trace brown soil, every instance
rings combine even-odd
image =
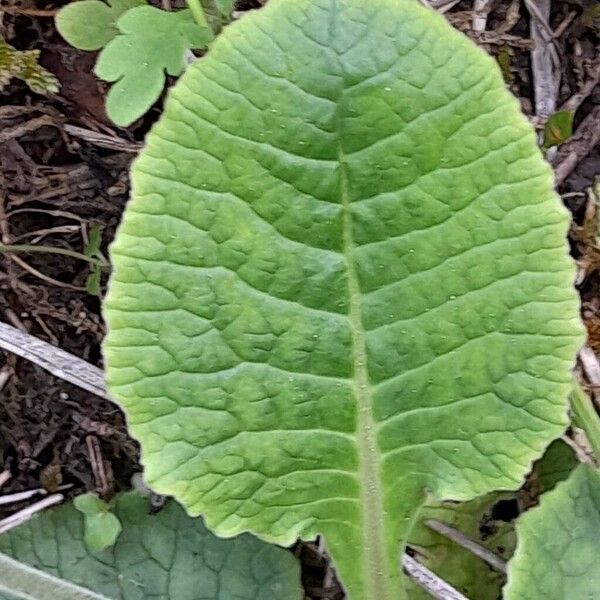
[[[83,252],[92,228],[101,228],[103,254],[112,239],[128,194],[128,170],[134,151],[159,113],[159,106],[129,129],[118,129],[106,118],[103,108],[104,85],[89,73],[95,54],[73,50],[56,34],[51,13],[61,4],[42,0],[0,0],[0,34],[18,49],[40,48],[42,64],[58,76],[62,87],[58,94],[46,97],[33,94],[20,81],[12,81],[0,95],[0,234],[3,244],[40,244]],[[72,484],[71,493],[89,490],[109,497],[117,491],[129,488],[132,474],[139,470],[137,445],[127,435],[122,414],[116,406],[63,382],[26,361],[0,352],[0,470],[9,469],[13,477],[3,486],[3,493],[43,486],[51,490],[62,483]],[[102,367],[100,346],[104,333],[99,298],[84,290],[89,267],[84,261],[46,253],[0,254],[0,319]],[[534,97],[530,55],[529,16],[522,0],[497,0],[489,17],[485,35],[472,32],[472,0],[462,0],[447,13],[452,23],[480,43],[505,64],[505,75],[527,114],[533,115]],[[583,311],[593,348],[600,350],[600,253],[596,248],[596,224],[587,190],[600,172],[600,147],[587,148],[584,157],[559,189],[574,217],[571,248],[581,267],[580,287]],[[581,87],[600,58],[600,17],[594,0],[555,1],[550,26],[558,31],[556,46],[563,74],[559,105],[570,99]],[[343,597],[316,545],[304,544],[295,548],[303,563],[305,584],[309,597],[333,600]],[[115,138],[114,150],[71,135],[64,125],[74,125]],[[574,116],[576,130],[600,100],[600,86],[596,86]],[[255,6],[251,1],[239,8]]]

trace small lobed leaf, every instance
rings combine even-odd
[[[164,112],[132,170],[133,195],[112,249],[113,274],[104,310],[109,332],[104,348],[111,394],[124,406],[133,435],[140,440],[147,481],[157,492],[176,496],[192,515],[202,514],[216,534],[228,536],[247,530],[279,545],[322,534],[351,600],[405,598],[406,585],[399,567],[401,552],[426,501],[467,501],[495,490],[518,489],[532,462],[566,426],[570,370],[582,333],[572,265],[564,240],[569,217],[553,189],[552,171],[541,157],[533,131],[506,88],[496,63],[434,12],[411,0],[273,0],[225,29],[205,56],[191,66],[170,93]]]
[[[165,83],[166,75],[179,76],[186,66],[185,54],[189,49],[205,47],[212,38],[210,30],[197,24],[189,9],[173,12],[167,12],[151,6],[141,6],[128,11],[118,20],[120,34],[113,38],[101,52],[95,67],[95,73],[104,80],[115,83],[108,92],[106,103],[107,114],[117,125],[127,126],[145,113],[159,97]]]
[[[0,91],[14,78],[22,80],[33,92],[44,95],[58,92],[59,88],[59,81],[51,72],[39,65],[38,61],[40,54],[40,50],[29,50],[23,51],[17,50],[0,37]]]
[[[554,490],[542,496],[539,506],[530,510],[520,517],[516,527],[518,539],[515,555],[509,564],[507,585],[504,590],[504,600],[563,600],[567,598],[575,600],[591,600],[597,598],[600,587],[600,554],[597,549],[600,536],[600,473],[589,466],[581,465],[571,475],[568,480],[558,484]]]
[[[57,29],[62,36],[69,44],[78,49],[91,51],[101,49],[119,33],[116,23],[120,16],[133,7],[140,6],[146,4],[146,0],[109,0],[105,2],[98,0],[80,0],[68,4],[59,11],[55,19]]]
[[[115,515],[123,523],[123,530],[112,548],[102,551],[92,551],[84,541],[84,516],[72,506],[67,505],[41,513],[22,525],[0,536],[0,550],[26,564],[43,570],[53,575],[93,590],[113,600],[139,600],[143,598],[164,600],[300,600],[298,565],[291,553],[264,543],[249,535],[227,540],[218,539],[208,532],[200,519],[190,519],[176,503],[171,501],[156,515],[149,515],[147,500],[134,492],[119,496],[115,506]],[[12,596],[3,596],[0,585],[0,600],[12,600]]]

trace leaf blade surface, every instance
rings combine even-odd
[[[112,252],[115,271],[105,309],[110,331],[105,348],[111,390],[128,412],[133,434],[142,441],[148,480],[157,490],[176,495],[193,514],[206,513],[207,522],[220,536],[248,530],[282,545],[323,533],[352,598],[399,598],[398,555],[428,490],[439,499],[467,500],[495,489],[516,488],[535,457],[565,428],[570,363],[581,334],[565,243],[566,215],[552,189],[551,172],[538,153],[534,135],[505,89],[496,65],[440,18],[410,2],[335,0],[275,2],[228,28],[176,86],[133,171],[134,194]]]
[[[598,540],[600,533],[600,477],[597,470],[586,465],[580,465],[567,480],[562,482],[552,491],[541,497],[540,505],[527,512],[518,520],[516,528],[518,539],[516,551],[508,566],[508,583],[503,592],[507,600],[532,600],[542,597],[554,600],[566,598],[580,599],[595,598],[600,585],[600,561],[597,550]]]

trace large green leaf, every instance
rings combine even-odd
[[[540,505],[524,514],[517,524],[518,545],[514,556],[509,565],[508,582],[503,595],[506,600],[566,600],[593,600],[597,598],[600,587],[600,553],[597,548],[600,537],[600,474],[594,469],[582,465],[576,469],[568,480],[559,484],[553,491],[543,496]]]
[[[496,64],[439,16],[411,0],[275,0],[226,29],[206,56],[193,65],[177,83],[132,172],[133,196],[111,252],[115,268],[104,310],[110,330],[105,347],[109,388],[127,411],[132,434],[141,441],[148,482],[158,491],[177,496],[192,514],[205,514],[210,527],[224,537],[248,530],[281,545],[322,533],[352,599],[402,598],[398,556],[425,498],[467,500],[496,489],[514,489],[545,446],[564,429],[572,359],[582,335],[565,239],[567,216],[552,188],[552,174],[537,150],[534,134],[505,88]]]
[[[289,552],[266,544],[248,535],[231,540],[220,540],[207,531],[200,519],[191,520],[177,504],[171,501],[156,515],[148,515],[148,502],[138,494],[128,493],[118,499],[115,512],[123,524],[123,530],[113,547],[102,551],[91,551],[84,542],[84,519],[82,513],[69,505],[44,512],[25,524],[0,536],[0,551],[53,575],[91,589],[114,600],[234,600],[292,600],[300,598],[298,565]],[[53,590],[52,599],[60,600],[62,596]],[[51,597],[35,595],[37,600]],[[9,599],[0,595],[0,600]]]

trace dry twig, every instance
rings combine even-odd
[[[106,399],[111,400],[105,388],[103,371],[83,360],[27,333],[21,331],[4,323],[0,322],[0,348],[8,351],[28,360],[40,366],[54,375],[66,381]]]
[[[122,138],[108,135],[74,125],[64,124],[64,131],[70,135],[84,140],[99,147],[125,152],[136,153],[140,151],[142,147],[141,143],[130,142]]]
[[[71,289],[77,291],[87,291],[84,287],[74,285],[66,282],[62,282],[44,274],[30,265],[17,255],[6,253],[9,258],[23,269],[32,275],[53,286]]]
[[[589,465],[595,468],[595,465],[593,457],[593,451],[587,447],[583,446],[576,440],[570,437],[566,434],[563,434],[560,439],[570,447],[574,452],[579,462],[585,464]]]
[[[22,524],[31,518],[35,514],[51,506],[58,504],[64,500],[63,494],[53,494],[9,516],[4,519],[0,520],[0,534],[4,533],[9,530]]]
[[[12,368],[8,365],[4,365],[0,370],[0,390],[1,392],[8,382],[12,374]]]
[[[0,505],[12,504],[26,500],[33,497],[37,495],[46,496],[48,495],[48,491],[43,488],[37,488],[35,489],[27,490],[4,495],[0,495]],[[71,484],[67,484],[59,487],[59,491],[61,491],[70,488],[74,486]]]
[[[95,482],[96,489],[102,497],[110,496],[111,488],[110,480],[112,479],[112,471],[109,479],[106,466],[102,453],[100,444],[96,436],[92,435],[87,435],[85,439],[87,452]]]
[[[468,600],[468,599],[421,564],[409,555],[405,553],[402,559],[402,563],[405,570],[412,580],[427,591],[431,596],[437,600]]]
[[[532,17],[530,29],[532,39],[535,41],[535,46],[531,53],[535,103],[535,113],[539,118],[547,119],[556,109],[559,85],[559,78],[556,73],[555,67],[558,60],[552,37],[553,33],[548,24],[548,20],[550,13],[551,0],[525,0],[525,4]]]
[[[593,350],[588,346],[584,346],[579,353],[579,359],[590,384],[600,390],[600,363]]]
[[[600,81],[600,58],[593,63],[589,70],[589,78],[585,82],[579,91],[569,98],[560,108],[560,110],[573,112],[573,113],[577,111],[581,105],[593,91]],[[600,56],[600,48],[598,48],[598,56]]]
[[[486,30],[488,16],[492,6],[492,0],[475,0],[473,7],[473,17],[472,28],[474,32],[480,33]]]
[[[12,139],[18,138],[33,132],[45,126],[52,126],[57,127],[57,121],[48,115],[43,115],[32,119],[23,123],[10,127],[4,127],[0,134],[0,144],[5,143]]]
[[[451,540],[462,547],[466,549],[483,560],[498,572],[506,573],[506,562],[493,552],[482,546],[470,538],[460,531],[444,523],[434,519],[430,519],[426,521],[426,525],[441,535]]]
[[[9,470],[3,470],[0,474],[0,487],[2,487],[11,477],[12,476]]]

